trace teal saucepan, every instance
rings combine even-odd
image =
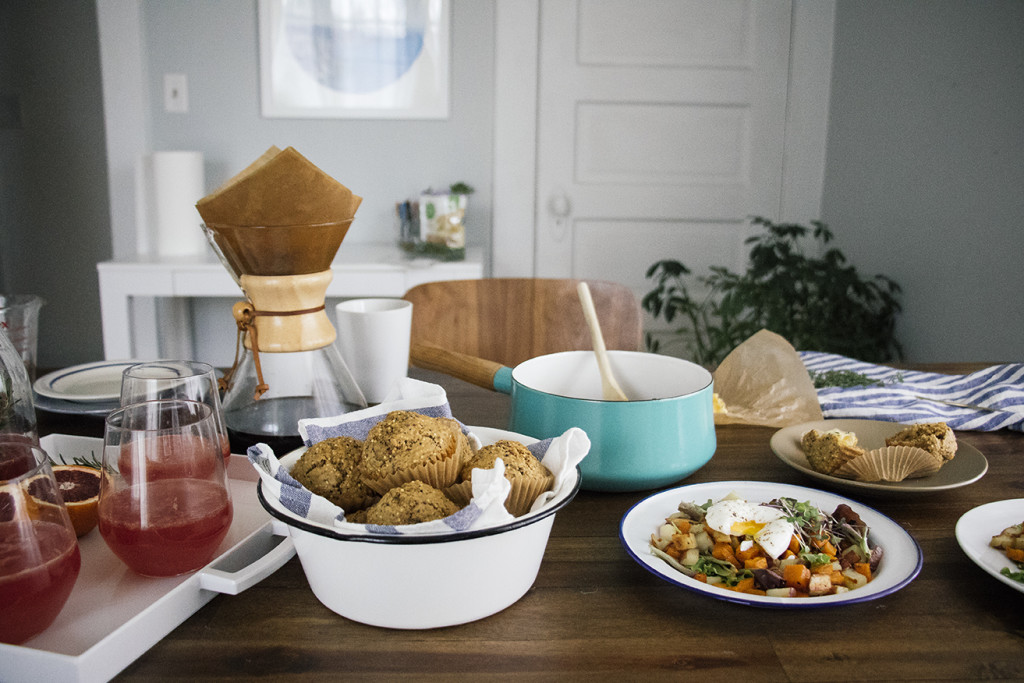
[[[557,436],[572,426],[584,429],[591,441],[591,451],[580,465],[583,489],[598,491],[639,491],[662,487],[683,479],[704,466],[716,451],[716,441],[713,411],[713,383],[711,373],[696,364],[673,357],[642,352],[608,351],[609,363],[630,401],[604,400],[596,357],[592,351],[569,351],[541,356],[525,361],[514,368],[426,344],[412,344],[411,359],[416,366],[441,372],[512,396],[508,429],[540,439]]]

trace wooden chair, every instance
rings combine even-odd
[[[577,279],[504,278],[484,279],[432,282],[413,287],[403,297],[413,303],[412,343],[423,343],[497,362],[512,367],[533,357],[560,351],[593,349],[592,342],[577,293]],[[640,350],[643,336],[640,306],[629,288],[616,282],[588,281],[607,349]]]

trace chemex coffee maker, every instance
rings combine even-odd
[[[331,264],[352,222],[361,199],[290,147],[282,151],[274,147],[212,194],[196,203],[210,243],[247,298],[233,306],[237,335],[234,364],[221,381],[224,394],[222,404],[233,453],[244,453],[253,443],[266,443],[280,455],[302,445],[297,420],[341,414],[367,405],[364,397],[333,343],[337,334],[325,310],[326,290],[332,278]]]

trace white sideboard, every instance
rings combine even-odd
[[[97,264],[101,308],[104,355],[107,360],[168,357],[194,358],[190,330],[191,320],[190,301],[197,298],[244,298],[235,281],[224,267],[211,253],[207,261],[200,257],[185,258],[143,257],[130,261],[106,261]],[[482,278],[485,274],[482,249],[468,249],[466,260],[445,262],[426,258],[411,259],[396,246],[373,244],[342,245],[332,266],[333,279],[327,290],[327,298],[380,297],[400,297],[411,287],[430,281]]]

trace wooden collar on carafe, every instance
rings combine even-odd
[[[285,353],[321,349],[335,341],[336,332],[325,311],[326,290],[333,276],[331,270],[309,273],[261,276],[241,274],[238,281],[248,301],[236,303],[233,310],[238,329],[236,341],[236,367],[240,357],[242,345],[250,347],[253,352],[258,384],[256,388],[255,399],[259,399],[269,388],[264,380],[260,363],[260,353]]]
[[[231,367],[218,382],[219,388],[225,392],[230,385],[231,379],[238,366],[245,335],[248,334],[253,355],[257,379],[257,385],[254,395],[254,400],[259,400],[264,393],[269,389],[263,378],[259,355],[258,338],[258,331],[254,321],[260,316],[284,317],[317,313],[326,309],[324,303],[313,308],[291,311],[257,311],[251,302],[237,302],[233,308],[233,314],[236,320],[237,330],[235,356]]]

